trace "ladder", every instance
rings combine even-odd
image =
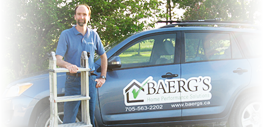
[[[83,51],[81,57],[81,68],[80,66],[78,72],[81,72],[81,95],[66,96],[58,97],[57,94],[57,73],[65,72],[69,72],[69,70],[65,68],[57,68],[56,63],[56,61],[55,52],[51,52],[49,60],[49,74],[50,94],[50,123],[49,127],[92,127],[92,125],[90,121],[89,110],[89,98],[90,100],[89,93],[89,70],[90,72],[88,61],[88,55],[86,51]],[[81,101],[81,105],[82,121],[77,123],[62,124],[58,125],[58,118],[59,120],[58,111],[58,103],[61,102],[68,102],[71,101]]]

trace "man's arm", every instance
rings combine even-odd
[[[105,52],[104,54],[100,56],[101,58],[101,76],[106,76],[107,70],[107,65],[108,67],[107,63],[108,64],[107,60],[107,56]]]
[[[107,70],[107,65],[108,67],[107,63],[108,65],[107,56],[105,52],[104,54],[100,56],[101,58],[101,76],[106,76]],[[105,82],[105,79],[100,78],[95,80],[96,81],[97,81],[96,87],[98,88],[102,86]]]
[[[56,55],[57,63],[56,64],[60,67],[67,68],[70,72],[71,73],[77,73],[78,69],[79,68],[75,65],[69,63],[63,60],[63,57],[60,55]]]

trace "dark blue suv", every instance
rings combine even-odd
[[[98,89],[98,97],[96,109],[96,124],[101,127],[106,126],[166,126],[202,124],[225,126],[236,127],[263,127],[262,81],[261,83],[263,67],[262,50],[263,44],[261,31],[248,28],[238,28],[220,27],[220,25],[236,25],[236,27],[241,27],[245,24],[237,24],[222,22],[201,22],[179,22],[157,29],[138,33],[133,35],[117,45],[107,52],[108,60],[108,67],[107,80],[103,87]],[[49,73],[17,81],[11,84],[7,87],[2,101],[6,106],[4,109],[7,113],[3,119],[7,126],[26,127],[47,127],[49,119]],[[63,96],[64,92],[65,74],[63,73],[58,75],[58,94]],[[96,73],[100,76],[100,59],[96,61]],[[58,104],[59,115],[63,117],[63,104]],[[79,116],[76,121],[81,119]]]

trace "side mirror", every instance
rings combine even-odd
[[[110,60],[109,58],[108,65],[108,69],[111,70],[118,68],[122,67],[121,66],[121,61],[119,56],[116,56],[112,57]]]
[[[121,61],[119,56],[116,56],[112,57],[112,58],[108,60],[108,71],[112,71],[114,69],[120,68],[121,66]],[[101,68],[100,66],[97,70],[97,72],[101,72]]]

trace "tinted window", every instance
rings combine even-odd
[[[232,52],[231,50],[232,55],[232,59],[238,58],[242,58],[242,56],[241,51],[240,51],[236,41],[233,37],[232,35],[231,39],[231,43],[232,47],[231,45]]]
[[[257,35],[247,34],[243,34],[242,37],[244,40],[247,46],[251,56],[258,56],[263,54],[263,35]]]
[[[157,35],[145,38],[135,42],[120,53],[119,56],[121,60],[122,66],[121,68],[137,67],[144,66],[173,63],[174,62],[175,42],[176,35],[174,34],[165,34],[161,35]]]
[[[219,33],[185,33],[185,62],[200,61],[220,60],[227,59],[236,58],[240,58],[242,57],[240,51],[239,51],[237,46],[231,38],[229,34]]]

